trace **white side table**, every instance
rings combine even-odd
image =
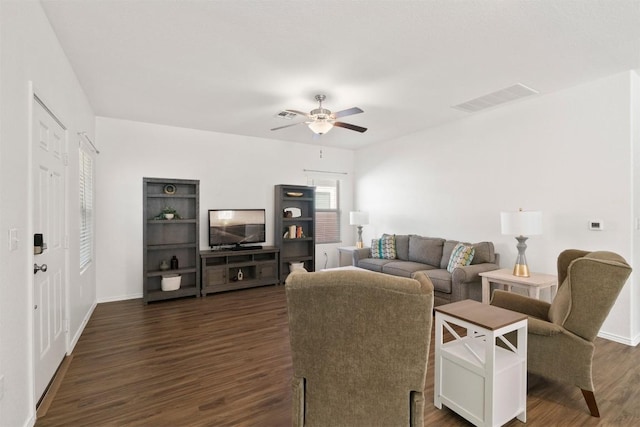
[[[454,303],[435,307],[435,360],[434,405],[441,410],[443,404],[477,426],[501,426],[515,417],[521,421],[526,423],[527,343],[527,315],[484,304],[470,299]],[[512,331],[517,331],[517,346],[513,345],[502,336]],[[455,338],[445,343],[443,339],[443,327]],[[466,329],[466,337],[458,333],[452,325]],[[497,339],[503,342],[508,349],[496,345]]]
[[[496,283],[502,285],[505,290],[511,291],[513,286],[525,289],[530,297],[540,299],[540,290],[549,288],[551,293],[551,300],[552,302],[558,289],[557,276],[553,275],[538,273],[530,273],[530,277],[521,277],[513,275],[512,269],[501,269],[480,273],[479,274],[482,278],[482,302],[486,304],[490,303],[490,283]]]
[[[347,247],[341,247],[337,248],[338,250],[338,259],[339,267],[350,266],[353,264],[353,252],[358,248],[355,246],[349,246]]]

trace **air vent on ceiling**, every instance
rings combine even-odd
[[[538,93],[537,91],[519,83],[514,85],[494,92],[471,100],[451,107],[466,112],[475,112],[502,104],[507,102],[511,102]]]
[[[297,116],[297,114],[289,111],[281,111],[275,116],[277,117],[285,119],[292,119]]]

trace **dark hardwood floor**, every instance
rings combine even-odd
[[[192,298],[145,305],[139,300],[99,304],[77,345],[70,366],[46,415],[37,420],[36,427],[70,426],[291,426],[291,400],[290,379],[292,371],[284,290],[282,285],[231,292],[197,299]],[[579,389],[538,379],[530,384],[527,406],[527,426],[623,426],[640,425],[640,349],[597,338],[594,372],[596,392],[602,418],[591,417]],[[433,338],[427,377],[425,425],[442,426],[465,426],[467,422],[448,409],[439,410],[433,406]],[[514,419],[507,426],[524,425]]]

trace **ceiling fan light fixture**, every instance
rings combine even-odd
[[[278,113],[277,117],[290,118],[289,115],[300,115],[306,117],[306,121],[276,127],[271,129],[273,131],[303,124],[306,124],[313,133],[317,135],[321,135],[327,133],[334,127],[338,127],[362,133],[368,129],[366,128],[336,120],[339,118],[365,112],[358,107],[354,107],[336,112],[323,108],[322,103],[325,99],[325,95],[316,95],[315,99],[319,102],[318,108],[311,110],[308,114],[299,110],[289,109]]]
[[[311,130],[313,132],[320,135],[324,134],[331,130],[333,128],[333,124],[330,122],[326,120],[315,120],[308,124],[308,126]]]

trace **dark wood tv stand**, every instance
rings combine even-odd
[[[201,265],[201,292],[202,296],[212,293],[269,285],[279,284],[278,269],[279,248],[271,246],[265,246],[258,249],[236,250],[223,249],[200,251]],[[242,270],[241,280],[237,277]]]

